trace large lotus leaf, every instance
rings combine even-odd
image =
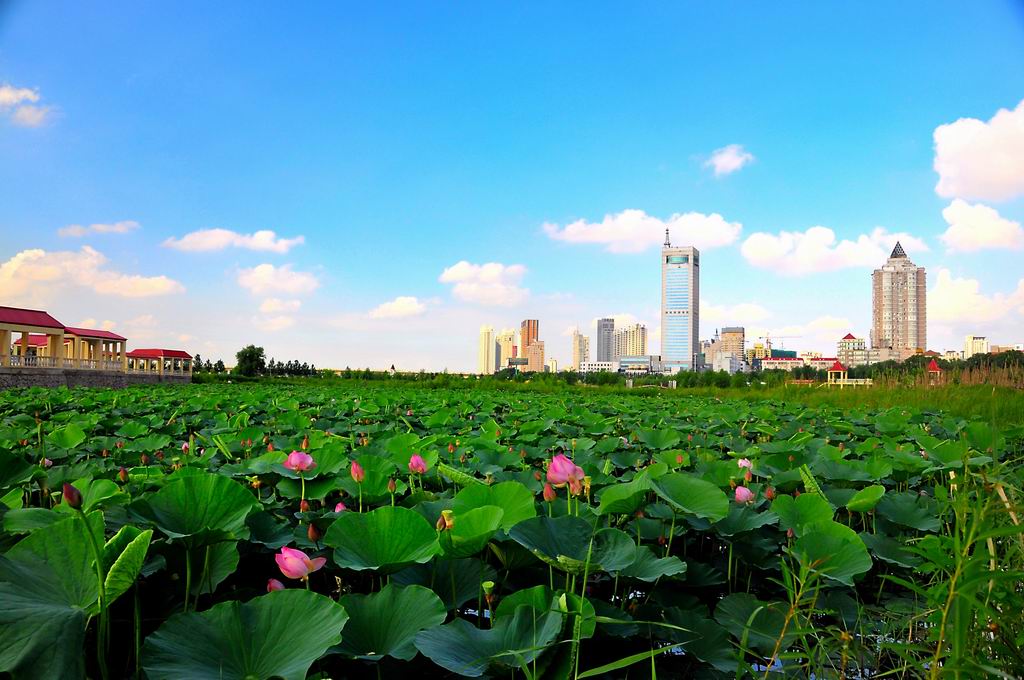
[[[240,484],[225,476],[205,473],[178,476],[156,492],[131,504],[130,508],[138,516],[152,523],[172,540],[181,540],[189,547],[232,538],[244,538],[249,534],[245,522],[248,514],[258,506],[258,502],[248,490]]]
[[[510,537],[531,551],[534,555],[553,566],[572,574],[593,573],[600,571],[617,571],[630,565],[635,557],[635,543],[627,534],[616,529],[601,529],[594,532],[590,524],[581,518],[572,516],[553,518],[541,516],[519,523],[510,533]]]
[[[651,481],[652,488],[658,495],[680,511],[714,521],[724,518],[729,513],[729,499],[719,487],[707,481],[686,473],[672,473]]]
[[[461,490],[454,498],[452,508],[456,516],[469,510],[485,506],[498,506],[503,512],[500,527],[504,530],[510,529],[519,522],[536,516],[536,506],[533,493],[524,485],[516,481],[508,481],[493,485],[472,485]]]
[[[786,495],[780,495],[772,502],[771,511],[778,516],[781,528],[786,530],[793,529],[795,535],[799,537],[806,531],[809,526],[819,523],[832,521],[834,513],[833,508],[825,498],[813,493],[805,493],[796,498]]]
[[[600,504],[597,512],[602,515],[611,514],[627,514],[632,513],[642,505],[646,494],[652,487],[651,479],[665,474],[669,467],[664,463],[657,463],[645,469],[639,473],[630,481],[610,485],[601,490],[599,497]]]
[[[68,423],[63,427],[50,432],[46,437],[48,444],[64,449],[73,449],[79,446],[86,439],[86,435],[82,429],[76,423]]]
[[[44,508],[28,507],[8,511],[2,515],[2,528],[4,532],[12,534],[30,533],[37,529],[51,525],[66,518],[66,514]]]
[[[867,512],[873,509],[885,493],[885,488],[880,485],[872,485],[859,490],[847,502],[845,507],[852,512]]]
[[[439,666],[459,675],[471,677],[480,677],[493,665],[509,668],[518,668],[533,661],[554,641],[562,626],[562,615],[556,612],[542,612],[525,605],[517,608],[512,616],[507,616],[495,621],[493,628],[481,629],[460,618],[456,619],[451,623],[422,631],[416,636],[415,643],[417,649]]]
[[[637,432],[638,439],[649,447],[655,449],[666,449],[676,445],[680,441],[680,437],[678,433],[674,431],[665,429],[659,430],[648,430],[644,429]]]
[[[204,612],[180,614],[171,617],[144,642],[142,664],[148,680],[245,680],[279,678],[286,680],[303,680],[313,662],[340,640],[340,634],[349,617],[342,607],[327,597],[302,589],[288,589],[267,594],[244,603],[236,601],[223,602]]]
[[[187,557],[191,560],[193,580],[191,587],[191,595],[208,594],[214,592],[219,584],[236,571],[240,559],[237,541],[223,541],[201,547],[188,553]]]
[[[453,513],[453,528],[440,533],[439,540],[445,557],[450,558],[468,557],[482,550],[500,526],[502,521],[503,511],[500,507],[487,505],[470,509],[461,514]]]
[[[436,530],[420,515],[414,511],[401,507],[384,506],[367,513],[345,512],[330,527],[324,537],[324,544],[335,548],[334,559],[339,566],[356,570],[377,569],[387,572],[394,572],[412,564],[425,562],[441,551]]]
[[[98,595],[95,567],[90,541],[103,541],[103,520],[101,512],[88,515],[88,528],[79,516],[69,517],[33,532],[0,557],[0,671],[10,672],[14,678],[85,678],[83,645],[89,614],[97,607]]]
[[[768,657],[775,649],[777,642],[782,638],[780,649],[787,649],[796,636],[791,625],[787,634],[783,635],[788,605],[780,602],[762,602],[749,593],[734,593],[723,598],[716,606],[714,616],[715,620],[727,629],[740,642],[746,637],[746,646]]]
[[[421,438],[414,433],[409,432],[394,436],[385,443],[385,447],[391,455],[391,460],[397,467],[400,473],[405,473],[408,469],[408,464],[413,454],[419,454],[424,460],[429,470],[434,468],[438,460],[438,453],[433,447],[437,436],[433,435]]]
[[[437,626],[444,622],[448,611],[436,593],[427,588],[415,585],[405,587],[389,584],[379,592],[367,595],[347,595],[338,600],[350,617],[342,642],[334,650],[350,656],[375,660],[388,656],[408,661],[417,654],[413,641],[419,631]]]
[[[391,582],[403,585],[421,585],[429,588],[442,599],[447,609],[454,609],[468,601],[477,599],[481,591],[481,584],[485,581],[496,580],[497,576],[495,569],[481,560],[473,558],[450,560],[437,558],[428,563],[411,566],[392,575]]]
[[[734,672],[737,667],[737,655],[727,629],[698,612],[672,607],[665,610],[664,615],[666,622],[685,630],[671,630],[668,635],[670,639],[682,643],[685,651],[722,672]]]
[[[911,491],[896,493],[888,493],[881,499],[876,507],[876,512],[881,516],[897,524],[923,531],[932,532],[938,531],[941,525],[938,515],[938,510],[934,501],[928,497]]]
[[[113,602],[133,585],[141,570],[146,558],[153,533],[152,529],[143,531],[131,525],[125,525],[104,546],[102,556],[105,572],[105,594],[108,601]],[[98,611],[98,603],[94,610]]]
[[[686,571],[686,564],[674,556],[658,558],[648,546],[638,546],[632,563],[618,571],[617,575],[626,578],[632,578],[648,582],[653,582],[659,578],[681,574]]]
[[[758,512],[747,505],[732,505],[728,515],[714,524],[716,531],[724,536],[733,536],[737,534],[753,530],[765,525],[774,523],[778,521],[777,515],[771,511]]]
[[[822,522],[807,526],[805,533],[792,546],[791,551],[805,565],[827,577],[849,586],[853,586],[853,577],[871,570],[872,560],[862,539],[851,528],[836,522]]]
[[[0,449],[0,489],[3,489],[21,484],[29,480],[37,469],[37,467],[27,462],[20,457]]]
[[[878,559],[909,568],[913,568],[921,564],[921,558],[909,550],[900,540],[883,535],[865,533],[861,533],[860,536],[873,556]]]
[[[127,496],[112,480],[83,478],[75,480],[72,484],[80,491],[82,498],[82,510],[89,512],[100,507],[124,502]],[[57,509],[64,511],[73,512],[71,508],[64,501]]]

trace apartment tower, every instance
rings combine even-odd
[[[924,267],[917,267],[909,259],[898,241],[886,263],[872,273],[873,293],[873,322],[870,337],[872,349],[887,348],[895,351],[901,360],[927,349],[926,318],[926,275]]]
[[[613,355],[612,360],[616,361],[623,356],[638,356],[647,355],[647,328],[642,324],[634,324],[615,331],[613,338]]]
[[[614,319],[610,318],[602,318],[597,321],[596,342],[596,354],[595,361],[602,362],[608,362],[612,361],[612,348],[615,326]]]
[[[478,360],[478,373],[484,375],[489,375],[495,372],[497,349],[494,328],[488,325],[483,325],[480,329],[479,337]]]
[[[745,331],[744,327],[723,327],[720,334],[721,352],[725,355],[741,358],[744,356],[745,344]]]
[[[589,337],[581,334],[578,328],[575,328],[571,337],[571,349],[572,355],[571,368],[575,371],[579,371],[581,364],[590,361],[590,346]]]
[[[662,284],[662,298],[661,315],[662,327],[661,354],[664,370],[669,373],[675,373],[681,370],[693,370],[695,358],[699,351],[699,251],[692,246],[671,247],[668,229],[666,229],[666,238],[661,254]]]

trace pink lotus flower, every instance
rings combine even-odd
[[[52,467],[53,463],[53,461],[47,458],[43,458],[42,463],[42,464],[44,468],[48,468]]]
[[[267,583],[267,593],[275,591],[284,590],[285,586],[282,582],[276,579],[270,578]]]
[[[350,473],[353,480],[357,483],[362,483],[365,478],[365,472],[361,465],[356,461],[352,461],[350,468]]]
[[[735,491],[735,501],[738,503],[748,503],[753,502],[755,498],[755,494],[746,487],[742,486],[738,486]]]
[[[413,454],[409,460],[408,467],[411,473],[420,474],[424,474],[427,470],[427,465],[424,459],[418,454]]]
[[[181,450],[183,454],[187,454],[189,450],[189,446],[188,442],[183,442],[181,446]]]
[[[302,551],[282,546],[280,554],[275,555],[275,560],[283,575],[288,578],[306,580],[309,574],[322,568],[327,560],[323,557],[311,559]]]
[[[747,458],[742,458],[737,460],[737,464],[739,468],[743,469],[744,468],[748,469],[752,469],[752,462]]]
[[[585,475],[583,470],[563,454],[558,454],[552,458],[547,471],[547,481],[556,487],[560,487],[568,484],[571,492],[575,495],[578,495],[582,489],[582,483]]]
[[[293,451],[288,456],[282,465],[288,469],[297,472],[304,472],[315,468],[316,464],[311,456],[301,451]]]
[[[336,513],[345,511],[347,509],[344,503],[339,501],[336,505],[334,509]]]

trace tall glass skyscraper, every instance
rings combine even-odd
[[[695,359],[699,351],[699,251],[693,247],[671,247],[667,229],[666,238],[661,254],[662,262],[662,303],[661,356],[665,371],[675,373],[681,370],[693,370]]]

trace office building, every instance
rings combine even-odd
[[[988,354],[990,349],[989,343],[986,337],[982,336],[968,335],[965,340],[965,347],[963,357],[965,360],[977,354]]]
[[[613,338],[612,358],[615,360],[622,356],[638,356],[647,354],[647,328],[642,324],[634,324],[615,331]]]
[[[721,344],[721,352],[726,355],[742,358],[744,356],[745,344],[745,329],[742,327],[722,327],[719,337]]]
[[[699,251],[693,247],[671,247],[667,228],[666,238],[661,254],[662,286],[661,324],[662,332],[661,351],[662,361],[666,372],[675,373],[681,370],[693,370],[696,356],[699,350]]]
[[[544,345],[544,341],[536,340],[528,345],[525,350],[525,357],[527,360],[525,371],[530,372],[543,372],[545,368]]]
[[[483,325],[480,329],[479,337],[478,358],[478,373],[484,375],[489,375],[495,372],[497,349],[495,338],[494,327],[487,325]]]
[[[525,355],[525,350],[533,343],[539,340],[539,320],[528,319],[521,322],[520,337],[520,353]]]
[[[496,361],[497,369],[501,370],[509,367],[509,359],[516,358],[518,354],[516,335],[515,329],[503,329],[496,337],[496,342],[498,347]]]
[[[546,372],[553,373],[558,373],[558,363],[555,358],[551,358],[546,361],[545,368]]]
[[[847,368],[864,366],[891,360],[900,360],[900,354],[896,351],[886,347],[880,348],[868,348],[866,341],[862,338],[858,338],[851,333],[849,333],[837,342],[837,360]]]
[[[581,364],[590,360],[590,346],[589,337],[579,333],[579,329],[575,328],[571,337],[571,367],[573,371],[578,371]]]
[[[596,342],[596,353],[595,360],[598,362],[608,362],[612,361],[613,343],[613,337],[615,329],[614,319],[610,318],[602,318],[597,321]]]
[[[618,362],[611,362],[589,361],[587,362],[582,362],[579,368],[579,372],[584,374],[588,373],[603,372],[617,372],[619,368]]]
[[[870,336],[872,348],[887,348],[893,350],[901,360],[925,350],[927,344],[926,321],[926,275],[924,267],[918,267],[909,260],[898,241],[886,263],[872,273],[873,295],[873,324]]]

